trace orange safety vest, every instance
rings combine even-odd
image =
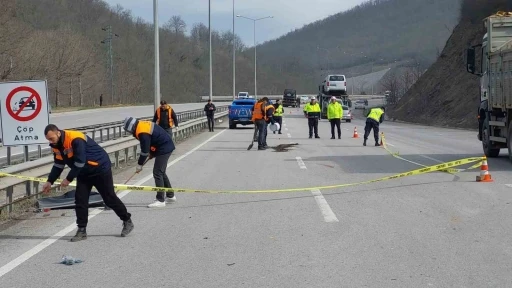
[[[71,159],[74,155],[72,145],[72,141],[78,138],[82,139],[86,141],[87,141],[85,134],[81,132],[77,131],[67,130],[63,130],[64,134],[63,153],[62,155],[60,151],[58,148],[53,148],[52,146],[52,150],[55,154],[57,160],[64,160],[64,156],[65,154],[66,158]],[[87,163],[93,166],[95,166],[99,165],[98,162],[92,161],[87,161]]]
[[[252,115],[252,121],[258,120],[265,119],[265,115],[263,114],[267,111],[262,108],[263,102],[258,102],[256,103],[255,103]]]
[[[136,139],[140,140],[139,139],[139,137],[138,137],[140,133],[146,133],[150,135],[152,135],[152,134],[154,130],[154,123],[150,121],[141,121],[139,120],[136,128],[135,135]],[[156,151],[156,147],[152,146],[150,147],[151,151]]]
[[[264,118],[267,122],[268,118],[267,115],[267,111],[271,109],[275,110],[275,107],[272,105],[269,105],[265,106],[265,110],[264,108],[265,112]]]
[[[173,122],[171,115],[172,115],[172,108],[169,104],[165,105],[165,110],[168,110],[168,119],[170,127],[174,127]],[[156,112],[157,116],[157,120],[156,123],[159,124],[160,120],[160,112],[162,107],[159,107]]]

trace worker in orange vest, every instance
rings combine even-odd
[[[252,122],[254,123],[255,127],[258,137],[258,150],[265,150],[265,139],[266,119],[265,115],[266,109],[265,110],[268,100],[267,96],[257,101],[251,109],[252,113]]]
[[[172,127],[178,127],[178,120],[177,116],[175,112],[170,105],[168,105],[166,101],[162,100],[160,103],[160,107],[156,109],[154,117],[152,121],[153,122],[157,124],[161,127],[170,135],[171,139],[173,134],[172,131]]]

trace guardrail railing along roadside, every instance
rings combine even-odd
[[[4,177],[0,179],[0,190],[6,192],[6,203],[0,206],[0,217],[6,209],[8,214],[13,211],[13,204],[35,197],[39,197],[41,194],[39,190],[40,183],[35,181],[29,181],[12,177]],[[129,159],[137,159],[139,148],[139,141],[132,137],[127,137],[98,144],[106,150],[110,157],[114,157],[114,168],[118,168],[122,159],[126,164]],[[17,174],[32,177],[47,177],[53,164],[53,156],[46,156],[33,161],[20,163],[0,170],[0,172],[17,175]],[[173,139],[178,142],[207,127],[207,121],[206,117],[198,117],[198,118],[186,121],[176,129],[173,129]],[[25,193],[18,193],[24,195],[18,198],[14,198],[14,187],[25,183]],[[223,109],[219,113],[219,108],[215,115],[215,119],[219,119],[228,115],[227,109]]]
[[[99,143],[128,136],[122,127],[124,119],[119,121],[84,126],[72,128],[64,128],[66,129],[82,131]],[[24,152],[20,153],[12,154],[11,147],[7,147],[7,155],[0,158],[0,163],[1,167],[7,166],[21,162],[26,162],[43,157],[52,153],[48,146],[37,145],[37,149],[30,151],[28,146],[24,146]],[[179,124],[205,116],[203,109],[194,109],[176,113]],[[216,112],[218,113],[228,110],[228,105],[218,106]],[[147,117],[140,117],[136,119],[151,120],[154,116],[149,116]]]

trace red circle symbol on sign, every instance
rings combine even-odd
[[[7,111],[12,118],[19,121],[29,121],[34,119],[40,112],[42,108],[42,101],[40,96],[33,88],[25,86],[21,86],[12,90],[8,95],[6,101],[6,107]],[[14,113],[11,103],[13,96],[19,92],[29,92],[31,95],[24,100],[23,104],[20,105],[18,110]],[[28,106],[33,107],[34,112],[27,116],[20,116],[20,113]]]

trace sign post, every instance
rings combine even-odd
[[[21,81],[0,83],[0,114],[2,130],[2,141],[4,146],[16,146],[40,144],[47,144],[44,132],[45,127],[49,124],[48,101],[48,90],[46,80],[35,80],[33,81]]]

